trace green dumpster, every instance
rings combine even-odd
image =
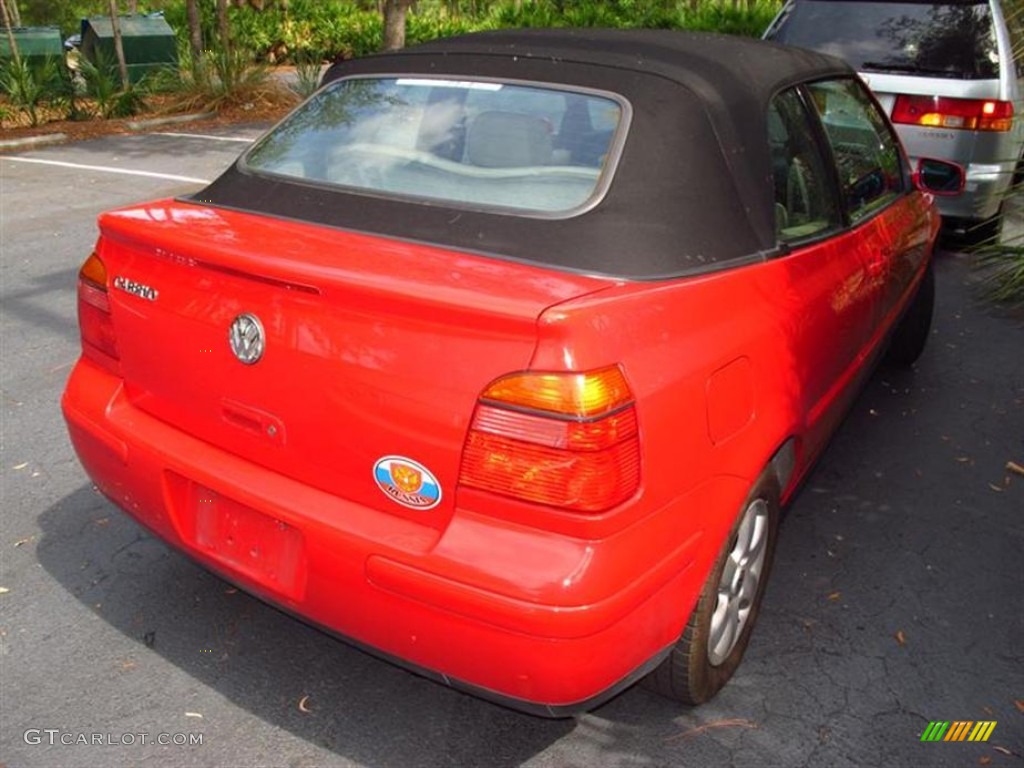
[[[160,16],[118,16],[122,39],[122,43],[130,81],[135,84],[148,74],[164,68],[177,66],[177,44],[175,35],[169,24]],[[103,66],[117,70],[117,58],[114,40],[113,26],[109,17],[89,17],[81,21],[81,50],[83,55],[96,66]]]
[[[53,59],[59,62],[63,61],[63,48],[60,30],[55,27],[20,27],[12,30],[20,56],[33,68],[43,67],[47,59]],[[5,29],[0,34],[0,62],[4,62],[12,58],[11,47]]]

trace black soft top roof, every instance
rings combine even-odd
[[[585,63],[658,74],[699,92],[713,91],[728,99],[732,93],[739,98],[766,102],[779,90],[791,84],[850,71],[839,60],[816,53],[742,37],[708,33],[641,29],[518,29],[483,32],[429,42],[391,54],[397,56],[472,54],[513,56]]]
[[[593,209],[571,218],[545,220],[492,212],[461,210],[453,224],[452,209],[433,201],[421,203],[363,195],[343,188],[325,188],[247,173],[237,164],[192,200],[458,248],[565,269],[637,279],[673,277],[760,258],[775,248],[772,172],[767,139],[766,113],[769,100],[778,92],[799,82],[856,75],[843,61],[816,53],[745,38],[661,30],[534,29],[487,32],[440,40],[399,51],[349,61],[330,70],[324,79],[380,73],[491,77],[573,85],[610,91],[625,97],[633,107],[633,120],[614,179],[604,199]]]

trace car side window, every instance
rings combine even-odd
[[[771,102],[768,112],[768,129],[775,197],[776,234],[780,243],[788,243],[807,239],[833,230],[839,226],[841,219],[838,213],[833,189],[820,148],[814,137],[814,127],[801,99],[794,89],[778,94]]]
[[[898,140],[888,123],[862,85],[854,79],[819,81],[808,86],[814,104],[820,116],[835,157],[845,204],[851,220],[856,223],[893,201],[907,189],[905,166]]]

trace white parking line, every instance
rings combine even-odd
[[[217,141],[245,143],[252,143],[256,140],[252,138],[219,136],[213,135],[176,132],[153,132],[148,135],[156,135],[173,137],[196,138]]]
[[[209,184],[211,180],[207,179],[147,171],[118,168],[113,167],[73,163],[61,161],[22,157],[0,156],[0,160],[12,162],[31,163],[116,174],[137,176],[193,183]]]

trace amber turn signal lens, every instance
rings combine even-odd
[[[107,289],[107,271],[104,263],[94,251],[80,268],[78,287],[78,315],[83,354],[110,372],[120,376],[119,356],[114,328],[110,311],[110,301]]]
[[[107,284],[107,271],[103,262],[94,251],[83,264],[80,270],[79,278],[89,283],[94,287],[102,290],[106,290]]]
[[[518,373],[503,377],[490,385],[482,395],[481,400],[522,407],[527,409],[587,418],[601,415],[617,409],[632,401],[632,395],[621,371],[616,365],[593,371],[577,373]]]

